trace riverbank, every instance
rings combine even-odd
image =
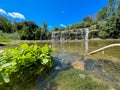
[[[0,41],[0,43],[6,43],[4,42],[8,43],[12,42],[19,43],[26,43],[39,42],[52,42],[52,40],[10,40],[6,41],[2,40],[4,41]],[[89,41],[94,40],[118,40],[119,42],[120,39],[107,39],[95,38],[91,38],[93,39],[88,39]],[[81,41],[85,39],[81,39],[79,40],[63,40],[63,42],[70,42]],[[54,41],[57,42],[61,42],[59,41]]]

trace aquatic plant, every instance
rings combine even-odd
[[[53,67],[54,63],[53,58],[55,58],[51,55],[54,49],[50,46],[46,45],[45,46],[41,48],[41,47],[35,44],[31,45],[26,44],[22,44],[20,45],[14,49],[12,48],[8,48],[2,53],[0,53],[0,82],[1,86],[2,84],[10,82],[11,79],[13,79],[12,76],[14,76],[14,79],[19,78],[25,79],[24,78],[24,77],[27,78],[26,76],[29,76],[29,79],[31,75],[32,76],[45,75],[50,72],[51,68]]]

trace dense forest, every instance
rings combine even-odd
[[[108,6],[104,7],[97,13],[96,18],[97,19],[93,19],[93,18],[89,16],[85,17],[82,21],[75,24],[69,25],[68,26],[63,28],[59,28],[56,26],[52,29],[54,30],[48,30],[47,27],[47,23],[45,22],[43,22],[43,26],[41,27],[37,25],[34,21],[23,21],[19,22],[10,20],[7,18],[1,15],[0,16],[0,38],[4,40],[11,39],[16,40],[14,39],[21,40],[50,40],[51,38],[51,32],[54,31],[58,31],[67,30],[83,28],[88,28],[92,31],[93,30],[97,30],[97,31],[89,33],[89,38],[100,38],[104,39],[109,38],[120,38],[120,5],[118,0],[108,0]]]
[[[38,26],[35,22],[31,21],[26,21],[18,22],[10,20],[3,16],[0,16],[0,38],[3,39],[7,40],[8,39],[14,39],[29,40],[46,40],[50,39],[51,35],[52,34],[48,31],[47,27],[47,23],[45,22],[43,22],[43,26],[42,27]]]

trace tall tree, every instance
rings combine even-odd
[[[101,8],[103,9],[98,13],[97,18],[98,22],[99,20],[103,20],[107,18],[107,7],[103,7],[105,8]]]
[[[84,18],[83,21],[86,22],[91,23],[93,21],[91,17],[88,16]]]
[[[58,31],[60,29],[56,26],[55,26],[52,31]]]
[[[43,27],[41,32],[42,38],[42,40],[46,40],[47,38],[47,31],[48,33],[47,27],[47,23],[45,22],[42,23],[43,26],[41,27]]]
[[[0,17],[0,30],[4,31],[2,32],[10,33],[14,32],[12,29],[12,25],[11,21],[6,18],[7,17],[1,16]]]
[[[46,30],[47,30],[47,23],[45,22],[41,23],[43,24],[43,29]]]
[[[108,11],[107,12],[108,16],[111,16],[116,13],[116,11],[120,2],[120,0],[108,0]]]

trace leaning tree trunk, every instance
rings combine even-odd
[[[96,53],[104,50],[112,47],[119,46],[120,46],[120,44],[110,44],[112,45],[108,45],[106,46],[93,51],[87,54],[86,56],[95,54]]]

